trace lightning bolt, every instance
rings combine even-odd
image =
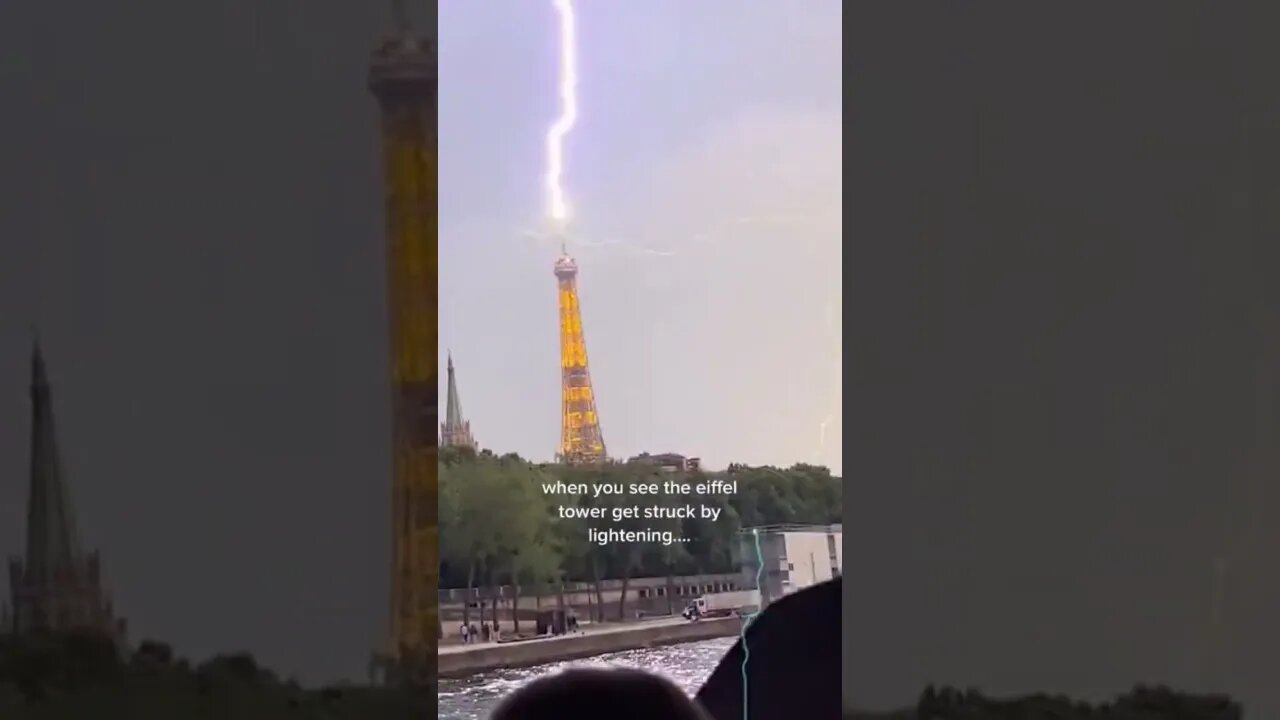
[[[659,244],[620,238],[590,239],[576,236],[570,240],[572,244],[578,246],[621,250],[633,255],[660,258],[678,257],[702,248],[714,248],[734,238],[738,232],[747,227],[772,225],[778,229],[799,232],[815,227],[821,227],[822,217],[811,213],[791,212],[762,215],[749,215],[734,217],[718,223],[708,229],[691,234],[686,242],[665,246]],[[514,233],[538,246],[559,244],[565,240],[560,226],[549,230],[538,227],[517,227],[507,232]]]
[[[546,171],[547,213],[554,227],[553,236],[565,245],[564,228],[569,220],[570,210],[564,185],[564,141],[576,124],[579,114],[577,93],[578,79],[578,62],[576,18],[572,0],[550,0],[557,17],[559,29],[558,90],[560,114],[548,130],[546,137]],[[732,227],[770,221],[790,225],[805,218],[783,213],[782,217],[737,217],[709,231],[698,233],[691,239],[695,245],[715,245],[729,235]],[[657,249],[618,240],[586,241],[579,239],[576,244],[601,248],[614,247],[653,257],[673,257],[681,253],[674,249]],[[838,417],[838,404],[818,424],[816,453],[821,453],[826,446],[828,430]],[[833,306],[828,304],[826,310],[828,327],[835,326]],[[547,236],[535,231],[524,231],[524,235],[538,241]]]
[[[572,244],[583,247],[610,248],[620,249],[637,255],[657,257],[673,257],[679,254],[672,250],[661,250],[613,239],[599,240],[584,239],[580,237],[573,237]],[[561,229],[556,229],[551,232],[547,232],[536,229],[527,228],[517,232],[520,236],[531,241],[537,246],[541,246],[545,244],[565,242]]]
[[[575,125],[578,117],[577,87],[578,83],[576,25],[575,14],[571,0],[551,0],[559,21],[559,76],[558,89],[560,101],[560,115],[548,131],[546,140],[547,156],[546,182],[548,195],[548,212],[551,220],[561,226],[568,220],[569,209],[562,181],[564,166],[563,150],[565,138]]]
[[[572,0],[550,0],[557,17],[559,29],[558,88],[560,113],[546,133],[546,175],[547,213],[552,223],[552,237],[564,244],[564,226],[569,222],[570,209],[564,184],[564,147],[565,139],[577,123],[579,112],[577,89],[579,79],[576,16]],[[654,257],[672,257],[681,253],[671,248],[661,249],[619,240],[590,241],[578,238],[574,244],[590,247],[621,248],[636,254]],[[692,239],[695,244],[716,244],[732,224],[755,224],[762,218],[744,217],[723,224],[709,232],[698,233]],[[543,233],[526,231],[526,235],[541,239],[547,236]]]

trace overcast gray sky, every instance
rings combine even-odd
[[[812,462],[840,469],[841,319],[841,4],[835,0],[808,3],[660,0],[642,3],[614,0],[578,3],[580,122],[566,139],[566,185],[575,215],[569,235],[581,268],[579,280],[587,344],[606,444],[615,457],[669,450],[702,457],[708,465]],[[545,236],[544,136],[557,115],[558,31],[550,2],[504,3],[446,3],[441,15],[441,315],[440,348],[454,353],[464,409],[482,446],[550,460],[559,440],[558,327],[553,263],[559,247]]]
[[[30,2],[0,5],[0,356],[0,551],[20,553],[26,476],[28,325],[38,321],[45,341],[66,467],[86,543],[102,549],[118,605],[138,637],[160,637],[193,657],[246,647],[280,670],[312,681],[363,675],[369,652],[385,633],[389,496],[383,249],[375,107],[364,86],[368,49],[385,20],[382,4],[311,0],[174,3],[163,0],[108,0],[75,11]],[[588,340],[607,441],[615,454],[674,449],[712,461],[839,463],[840,225],[839,3],[597,2],[580,12],[583,122],[568,142],[568,187],[580,215],[574,237],[676,252],[666,259],[620,248],[578,248]],[[549,2],[451,3],[441,23],[441,341],[456,352],[466,410],[485,446],[549,459],[558,439],[555,306],[551,268],[555,250],[521,234],[541,222],[542,133],[554,114],[554,25]]]

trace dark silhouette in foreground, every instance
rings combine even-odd
[[[747,716],[743,711],[743,669],[744,651],[741,640],[730,649],[698,694],[698,699],[715,720],[835,720],[842,717],[841,700],[841,579],[837,578],[805,589],[770,604],[747,628],[746,641],[749,658],[747,665]]]
[[[1242,720],[1243,708],[1226,696],[1181,694],[1162,687],[1150,688],[1140,687],[1111,701],[1094,705],[1075,701],[1067,697],[1038,694],[1012,699],[995,699],[986,697],[976,691],[929,687],[923,693],[915,709],[888,713],[848,713],[845,720],[1041,720],[1051,718],[1055,720]]]
[[[614,669],[571,669],[533,682],[519,689],[506,698],[492,714],[489,720],[595,720],[607,718],[614,720],[707,720],[707,715],[676,686],[664,678],[633,669],[618,668]]]
[[[194,666],[184,659],[176,658],[167,644],[145,641],[128,654],[100,635],[52,634],[24,636],[0,636],[0,718],[7,720],[85,718],[144,720],[170,720],[174,718],[225,717],[247,720],[287,718],[338,720],[386,720],[429,716],[436,700],[390,689],[358,687],[337,687],[307,690],[264,669],[248,654],[221,655]]]

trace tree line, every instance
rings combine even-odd
[[[619,616],[625,616],[626,586],[631,578],[736,572],[739,568],[738,531],[743,527],[789,523],[829,524],[841,522],[841,479],[824,467],[800,464],[786,469],[732,465],[722,472],[669,472],[643,459],[588,468],[534,463],[513,454],[500,455],[463,448],[442,448],[439,463],[439,509],[441,550],[440,587],[478,589],[482,597],[495,597],[497,586],[506,585],[521,593],[549,594],[566,582],[587,583],[595,590],[597,607],[603,614],[601,583],[606,579],[621,580],[623,589]],[[656,505],[675,506],[687,504],[712,506],[721,512],[715,522],[701,518],[648,520],[643,518],[603,519],[561,518],[558,507],[597,508],[609,515],[615,507]],[[714,478],[738,482],[735,494],[633,495],[627,490],[634,484],[678,481],[696,487]],[[588,541],[588,528],[668,531],[688,542],[665,544],[652,542],[599,544]],[[557,494],[544,492],[557,482],[585,485],[611,483],[624,491],[616,494]]]
[[[89,634],[64,633],[26,636],[0,635],[0,718],[7,720],[48,720],[92,718],[141,720],[183,718],[241,718],[248,720],[289,717],[301,720],[369,720],[426,716],[436,699],[401,689],[362,687],[332,687],[312,691],[259,665],[248,653],[219,655],[197,664],[176,656],[167,644],[144,640],[135,650],[124,650],[105,637]]]
[[[1165,720],[1242,720],[1243,707],[1226,695],[1197,695],[1178,692],[1163,686],[1140,686],[1107,702],[1092,704],[1060,695],[1037,694],[1011,699],[993,699],[975,690],[961,690],[949,687],[936,688],[931,686],[924,690],[914,711],[890,717],[912,717],[916,720],[1038,720],[1042,718],[1058,718],[1062,720],[1143,720],[1159,718]],[[873,718],[854,714],[850,718]]]

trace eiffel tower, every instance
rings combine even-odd
[[[578,265],[562,246],[562,254],[555,264],[554,271],[558,281],[562,394],[561,424],[562,432],[558,456],[562,463],[574,465],[589,465],[606,461],[606,451],[602,435],[590,373],[577,286]]]

